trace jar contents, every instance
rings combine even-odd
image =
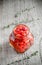
[[[24,52],[32,46],[34,42],[34,37],[32,33],[30,31],[29,27],[27,27],[27,26],[23,24],[20,24],[16,26],[13,30],[9,37],[9,40],[10,44],[17,52],[22,53]]]

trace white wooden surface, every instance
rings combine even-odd
[[[42,35],[42,29],[41,31],[42,27],[42,1],[40,0],[3,0],[3,3],[1,3],[0,8],[0,47],[2,47],[2,52],[0,52],[0,65],[7,65],[7,63],[11,63],[13,60],[15,63],[16,60],[24,58],[26,55],[27,53],[28,56],[32,53],[37,50],[38,52],[38,54],[30,59],[28,60],[26,60],[26,62],[24,61],[18,64],[19,63],[15,64],[12,65],[20,65],[22,64],[23,65],[41,65],[41,63],[39,53],[39,43],[41,42],[39,42]],[[28,19],[27,23],[22,22],[25,24],[30,27],[30,29],[34,36],[34,45],[28,50],[23,54],[18,54],[9,46],[9,42],[8,44],[7,41],[11,32],[14,26],[16,25],[13,26],[11,26],[7,29],[3,30],[1,30],[3,26],[4,28],[5,24],[7,27],[7,25],[12,23],[13,21],[15,25],[15,22],[16,23],[17,20],[17,23],[21,23],[19,22],[24,20],[25,22],[27,18],[28,18]],[[18,15],[18,18],[14,18],[15,13],[20,12],[26,8],[29,8],[27,9],[32,8],[30,11],[29,12],[27,11],[23,13],[20,14],[22,15]],[[30,22],[28,21],[32,20],[33,17],[34,21]],[[33,8],[31,7],[35,7]],[[25,63],[27,62],[27,64]],[[20,1],[21,1],[21,2],[20,3]],[[28,15],[27,16],[27,14],[28,14]],[[38,21],[38,19],[39,19],[39,20]],[[24,56],[24,54],[25,54],[25,55]]]

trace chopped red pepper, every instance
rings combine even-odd
[[[13,30],[13,32],[15,36],[17,39],[21,39],[28,35],[30,30],[29,31],[29,27],[27,27],[27,26],[23,24],[20,24],[16,26]]]
[[[30,30],[26,25],[20,24],[18,25],[14,28],[12,33],[10,35],[9,40],[12,47],[15,48],[16,51],[22,53],[26,50],[30,48],[31,44],[32,46],[34,42],[34,38],[32,34],[31,32],[30,34]]]

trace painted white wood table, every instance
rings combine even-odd
[[[41,65],[41,63],[39,49],[40,40],[42,36],[42,29],[41,31],[42,27],[42,1],[40,0],[3,0],[0,5],[0,65]],[[17,54],[16,51],[11,48],[8,41],[9,41],[8,38],[9,40],[9,36],[12,30],[15,26],[16,25],[21,23],[25,24],[30,27],[30,31],[33,33],[34,37],[34,45],[28,50],[24,53],[22,54]],[[37,55],[30,57],[30,59],[28,59],[22,60],[23,59],[28,56],[28,58],[31,54],[35,52],[36,51],[38,51]],[[20,63],[19,60],[21,60]],[[16,62],[17,60],[18,62]]]

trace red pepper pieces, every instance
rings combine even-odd
[[[30,31],[29,27],[27,27],[27,26],[23,24],[20,24],[15,27],[10,35],[9,39],[10,45],[14,48],[15,48],[16,51],[20,53],[22,53],[28,49],[29,49],[32,44],[33,46],[34,40],[34,38],[31,32]]]

